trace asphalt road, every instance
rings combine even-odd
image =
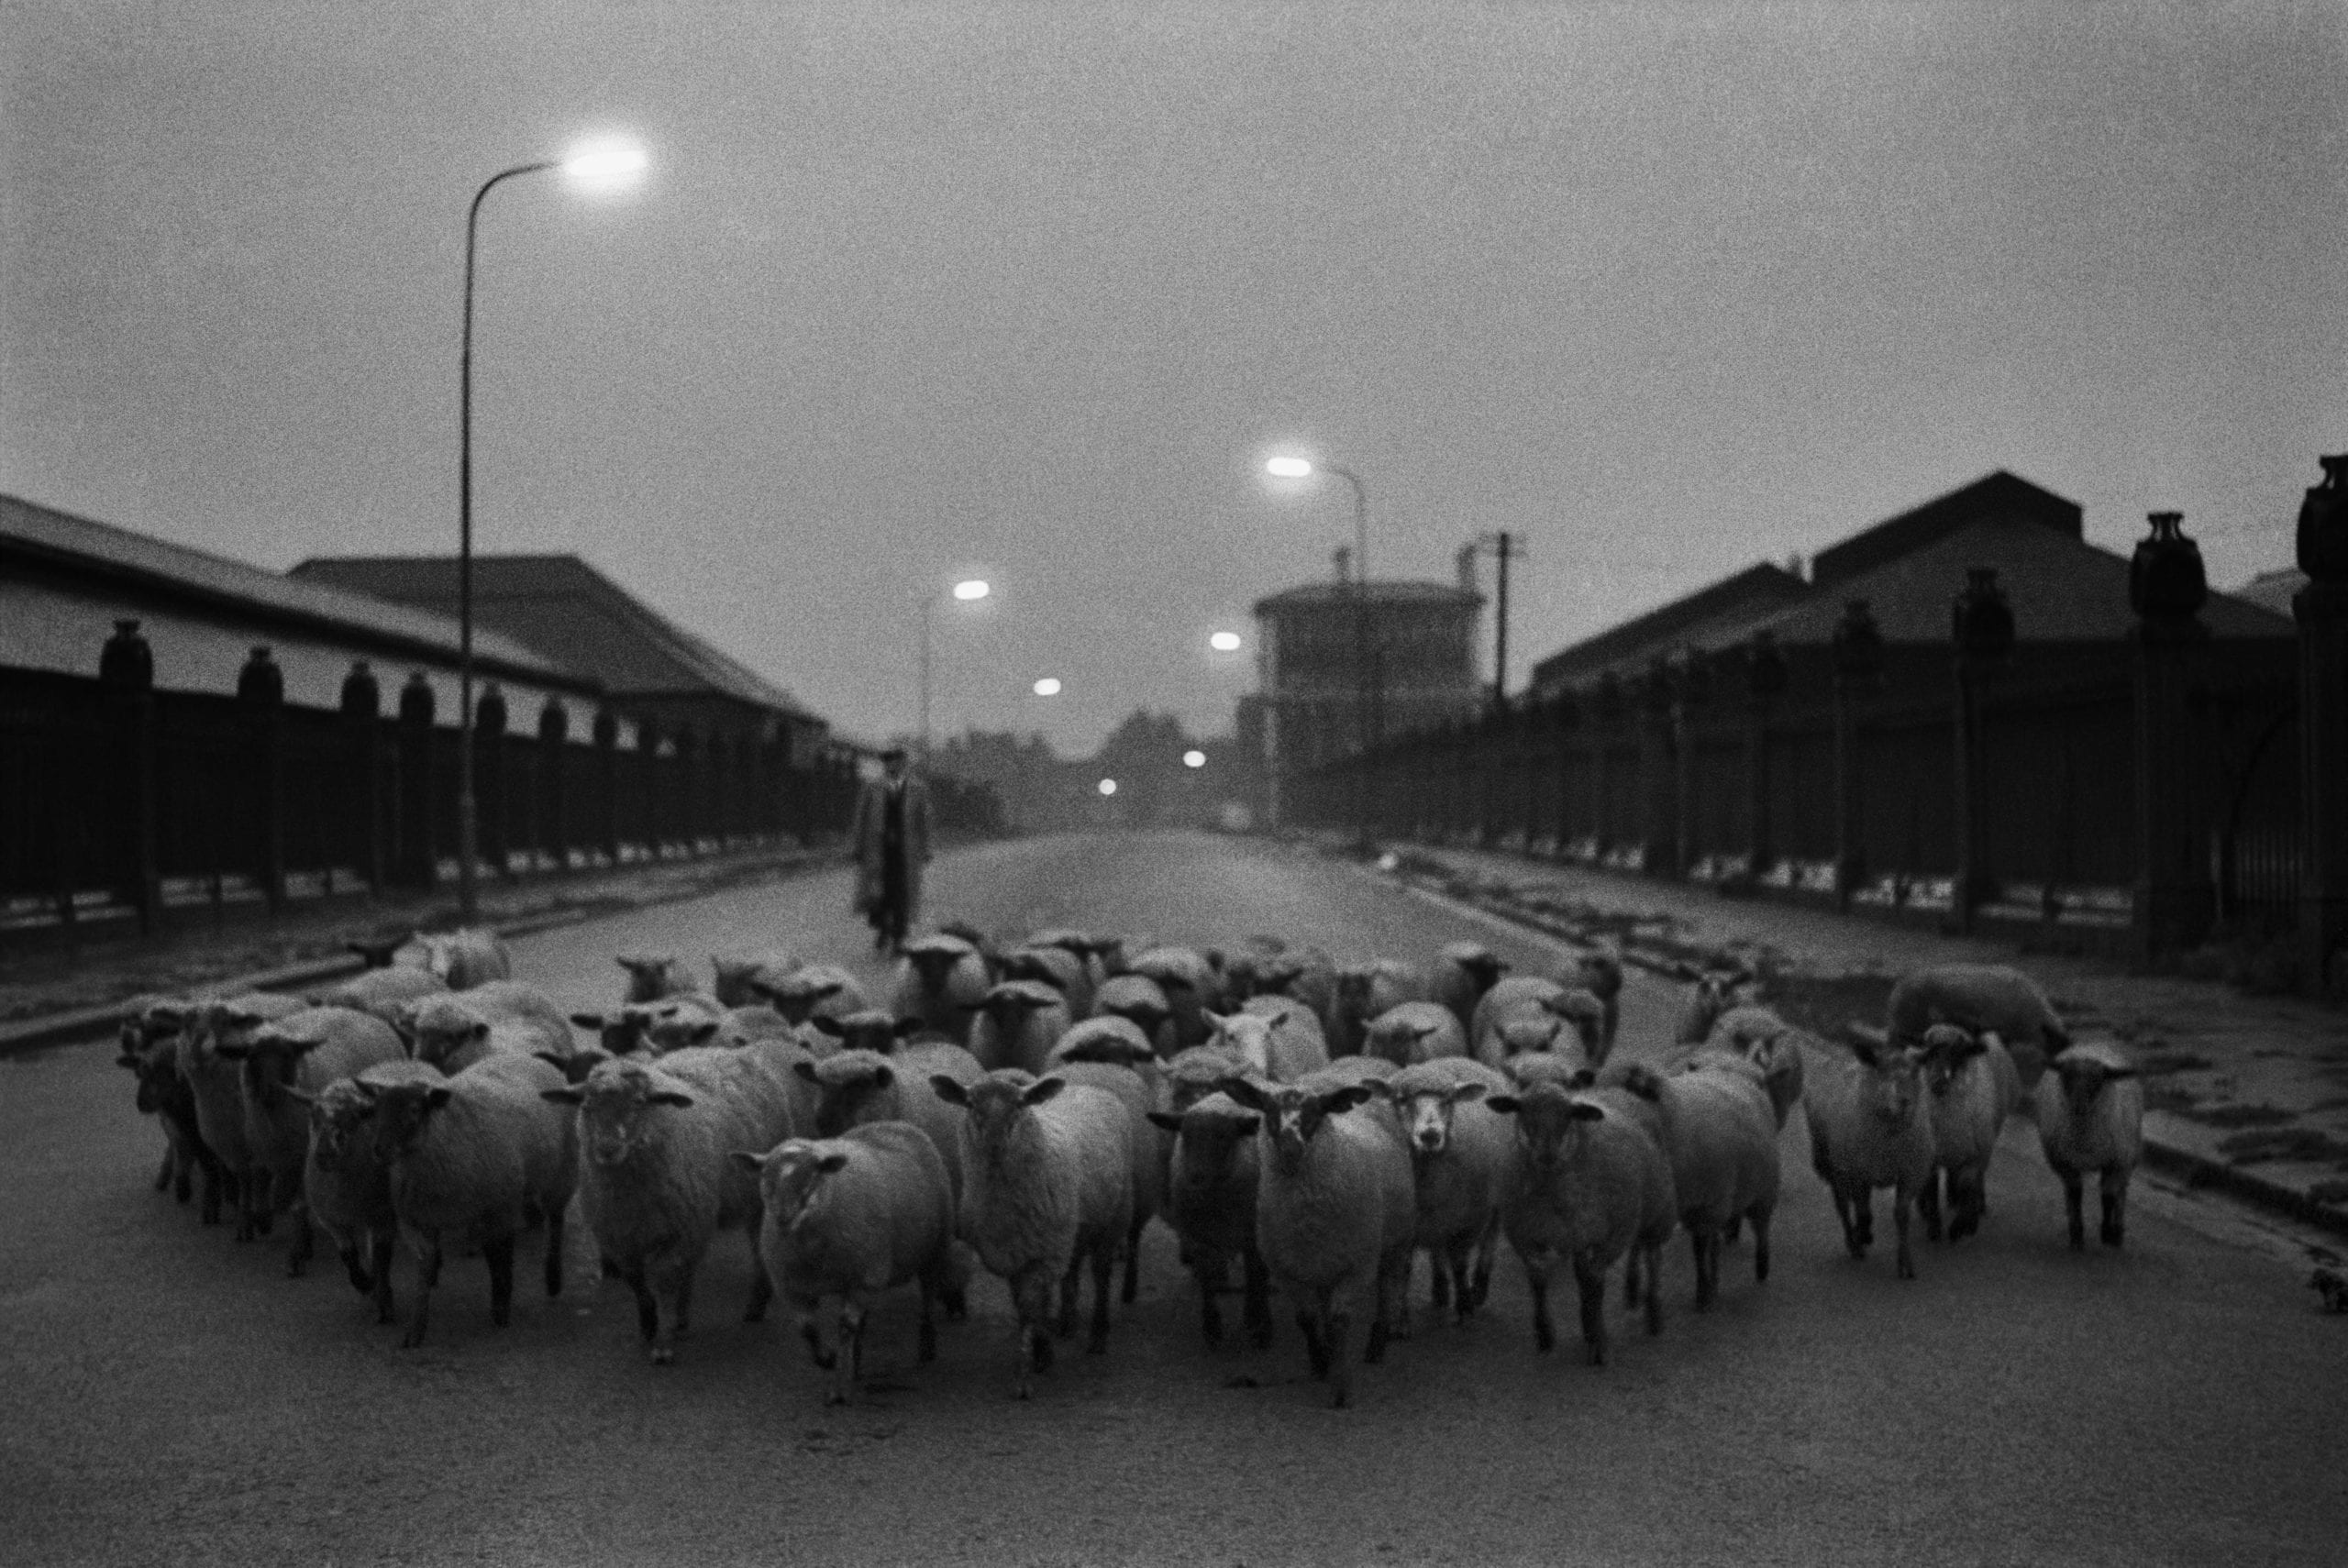
[[[1651,1341],[1618,1312],[1612,1364],[1582,1363],[1567,1297],[1558,1354],[1534,1354],[1522,1276],[1504,1257],[1485,1315],[1463,1330],[1422,1318],[1415,1337],[1357,1376],[1355,1409],[1331,1410],[1283,1310],[1273,1348],[1205,1350],[1170,1234],[1148,1233],[1141,1300],[1117,1314],[1107,1355],[1065,1354],[1027,1405],[1007,1397],[1010,1316],[1000,1283],[985,1278],[932,1367],[914,1368],[910,1302],[874,1314],[865,1402],[835,1411],[782,1313],[747,1328],[748,1253],[724,1241],[702,1276],[697,1326],[672,1369],[645,1364],[624,1294],[575,1264],[559,1301],[536,1293],[527,1239],[512,1328],[492,1330],[482,1264],[450,1262],[426,1349],[403,1353],[331,1264],[285,1280],[282,1238],[241,1247],[149,1188],[161,1139],[103,1046],[0,1061],[0,1563],[1201,1562],[2338,1563],[2348,1560],[2348,1320],[2319,1315],[2297,1271],[2138,1201],[2124,1253],[2068,1251],[2056,1187],[2017,1127],[1993,1170],[1985,1234],[1955,1249],[1919,1245],[1919,1280],[1896,1281],[1887,1249],[1851,1264],[1792,1119],[1772,1280],[1755,1287],[1746,1248],[1731,1252],[1721,1305],[1698,1317],[1684,1242],[1667,1254],[1665,1333]],[[1547,951],[1298,852],[1192,835],[1055,838],[959,852],[933,867],[931,912],[1006,928],[1071,922],[1203,942],[1276,931],[1351,955],[1428,955],[1441,942],[1472,934],[1528,964]],[[654,945],[690,953],[787,942],[875,973],[838,873],[723,894],[518,942],[517,973],[584,1007],[619,993],[614,952]],[[1625,991],[1624,1050],[1664,1037],[1677,997],[1641,976]]]

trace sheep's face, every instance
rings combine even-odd
[[[1489,990],[1508,968],[1507,963],[1492,954],[1481,950],[1458,955],[1456,962],[1469,976],[1479,992]]]
[[[1257,1114],[1245,1111],[1225,1098],[1218,1104],[1201,1103],[1178,1115],[1162,1112],[1152,1112],[1151,1120],[1161,1127],[1176,1128],[1180,1154],[1177,1166],[1184,1190],[1205,1193],[1229,1180],[1244,1149],[1250,1148],[1262,1119]]]
[[[320,1044],[318,1040],[294,1038],[273,1027],[265,1026],[256,1031],[238,1054],[241,1061],[241,1082],[246,1092],[263,1107],[275,1104],[280,1091],[294,1083],[301,1058]]]
[[[2050,1064],[2050,1068],[2058,1077],[2068,1110],[2075,1121],[2086,1121],[2093,1115],[2096,1104],[2109,1083],[2134,1077],[2133,1068],[2117,1067],[2093,1056],[2065,1055]]]
[[[1565,1020],[1555,1018],[1541,1020],[1520,1018],[1502,1022],[1495,1032],[1504,1056],[1552,1052],[1564,1030]]]
[[[935,995],[945,990],[957,966],[965,955],[965,950],[958,944],[952,946],[928,942],[921,942],[906,945],[904,957],[917,974],[925,992]]]
[[[882,1055],[865,1050],[838,1053],[817,1063],[801,1063],[795,1071],[815,1084],[820,1097],[815,1117],[815,1131],[824,1138],[836,1138],[849,1128],[867,1121],[892,1119],[901,1111],[894,1070]]]
[[[1223,1050],[1239,1058],[1257,1072],[1268,1072],[1271,1044],[1271,1023],[1257,1014],[1241,1013],[1227,1015],[1209,1015],[1216,1032],[1209,1042],[1209,1048]]]
[[[669,1086],[676,1080],[658,1078],[637,1062],[610,1062],[598,1066],[579,1088],[546,1091],[546,1099],[578,1105],[579,1144],[582,1157],[590,1164],[607,1168],[627,1164],[657,1137],[657,1120],[670,1109],[692,1105],[692,1097]]]
[[[1033,1108],[1047,1102],[1066,1088],[1066,1080],[1052,1075],[1037,1079],[1014,1069],[1000,1069],[966,1087],[945,1074],[934,1075],[931,1082],[943,1099],[963,1107],[969,1115],[973,1138],[981,1154],[992,1157],[1008,1148]]]
[[[1224,1078],[1220,1088],[1235,1103],[1261,1116],[1260,1130],[1270,1142],[1274,1167],[1291,1176],[1301,1169],[1311,1143],[1333,1117],[1363,1103],[1378,1092],[1370,1084],[1356,1084],[1317,1093],[1296,1085],[1269,1086],[1244,1077]]]
[[[412,1151],[420,1141],[432,1116],[450,1100],[452,1091],[444,1086],[409,1083],[386,1086],[374,1096],[380,1147],[391,1154]]]
[[[805,1140],[795,1139],[787,1141],[755,1161],[760,1171],[760,1186],[767,1215],[787,1231],[796,1227],[818,1196],[825,1178],[846,1167],[849,1158],[844,1151]]]
[[[1925,1089],[1922,1054],[1919,1048],[1862,1048],[1858,1056],[1864,1069],[1860,1082],[1859,1099],[1863,1111],[1890,1127],[1902,1127],[1913,1120]]]
[[[1486,1103],[1495,1111],[1515,1117],[1518,1154],[1536,1171],[1551,1171],[1570,1160],[1578,1147],[1587,1123],[1601,1119],[1606,1112],[1597,1105],[1575,1098],[1565,1087],[1553,1083],[1535,1083],[1518,1095],[1488,1097]]]
[[[491,1029],[489,1022],[459,1003],[436,1001],[415,1011],[408,1034],[411,1055],[416,1059],[442,1068],[460,1051],[486,1041]]]
[[[1417,1092],[1396,1096],[1394,1100],[1413,1152],[1423,1157],[1437,1157],[1447,1149],[1452,1132],[1455,1110],[1459,1103],[1482,1098],[1486,1087],[1469,1082],[1443,1090]]]
[[[648,1002],[687,988],[690,983],[681,960],[672,955],[617,955],[615,960],[629,976],[625,1002]]]
[[[311,1162],[323,1171],[337,1172],[350,1169],[373,1154],[376,1146],[377,1107],[364,1088],[350,1079],[328,1084],[313,1100],[309,1109]]]
[[[1367,1010],[1375,978],[1375,971],[1368,966],[1346,966],[1336,971],[1334,977],[1334,992],[1337,1002],[1348,1010],[1357,1015]]]
[[[122,1049],[116,1063],[134,1073],[136,1109],[144,1115],[158,1112],[179,1088],[181,1082],[175,1044],[169,1037],[153,1043],[141,1040],[135,1025],[125,1025],[122,1033]]]
[[[1968,1063],[1984,1053],[1988,1042],[1953,1025],[1936,1025],[1925,1031],[1922,1066],[1928,1091],[1936,1098],[1945,1098]]]

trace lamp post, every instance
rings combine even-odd
[[[936,595],[925,592],[919,601],[922,616],[922,640],[919,673],[920,715],[920,759],[925,767],[930,758],[932,734],[933,610]],[[972,603],[989,597],[991,586],[983,580],[970,579],[955,583],[951,591],[955,601]]]
[[[1368,507],[1366,487],[1358,475],[1338,465],[1323,463],[1316,469],[1340,477],[1350,485],[1353,494],[1356,534],[1350,590],[1353,605],[1353,680],[1357,756],[1351,772],[1351,798],[1357,831],[1367,837],[1367,823],[1362,818],[1360,779],[1372,742],[1368,620]],[[1267,460],[1266,470],[1276,477],[1301,479],[1315,474],[1316,464],[1298,457],[1276,457]]]
[[[504,169],[482,182],[471,201],[466,225],[460,375],[459,617],[460,621],[459,893],[460,920],[470,922],[477,914],[477,868],[478,828],[475,784],[472,627],[471,420],[472,353],[478,218],[484,201],[492,190],[506,180],[558,169],[575,183],[587,188],[615,189],[631,182],[647,166],[647,154],[633,144],[606,140],[583,145],[564,160],[533,161]]]

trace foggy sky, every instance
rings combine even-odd
[[[938,725],[1036,728],[1076,755],[1138,704],[1221,731],[1253,665],[1204,648],[1259,596],[1325,571],[1352,519],[1337,481],[1278,493],[1258,470],[1279,449],[1346,463],[1368,482],[1374,575],[1446,578],[1464,538],[1512,528],[1532,553],[1512,584],[1512,667],[1750,561],[1804,552],[2000,466],[2083,502],[2091,540],[2125,550],[2152,508],[2181,508],[2222,586],[2290,559],[2289,525],[2320,452],[2347,448],[2348,12],[2334,5],[854,6],[0,2],[0,491],[279,569],[309,555],[454,549],[460,285],[465,204],[482,179],[601,129],[640,135],[655,162],[637,193],[593,203],[548,175],[502,185],[483,213],[476,392],[476,521],[482,550],[574,550],[858,735],[913,724],[918,595],[980,571],[999,589],[985,607],[938,609]]]

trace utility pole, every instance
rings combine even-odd
[[[1505,529],[1497,535],[1497,587],[1495,671],[1493,686],[1493,705],[1497,708],[1504,704],[1507,669],[1509,569],[1512,555],[1512,535]]]

